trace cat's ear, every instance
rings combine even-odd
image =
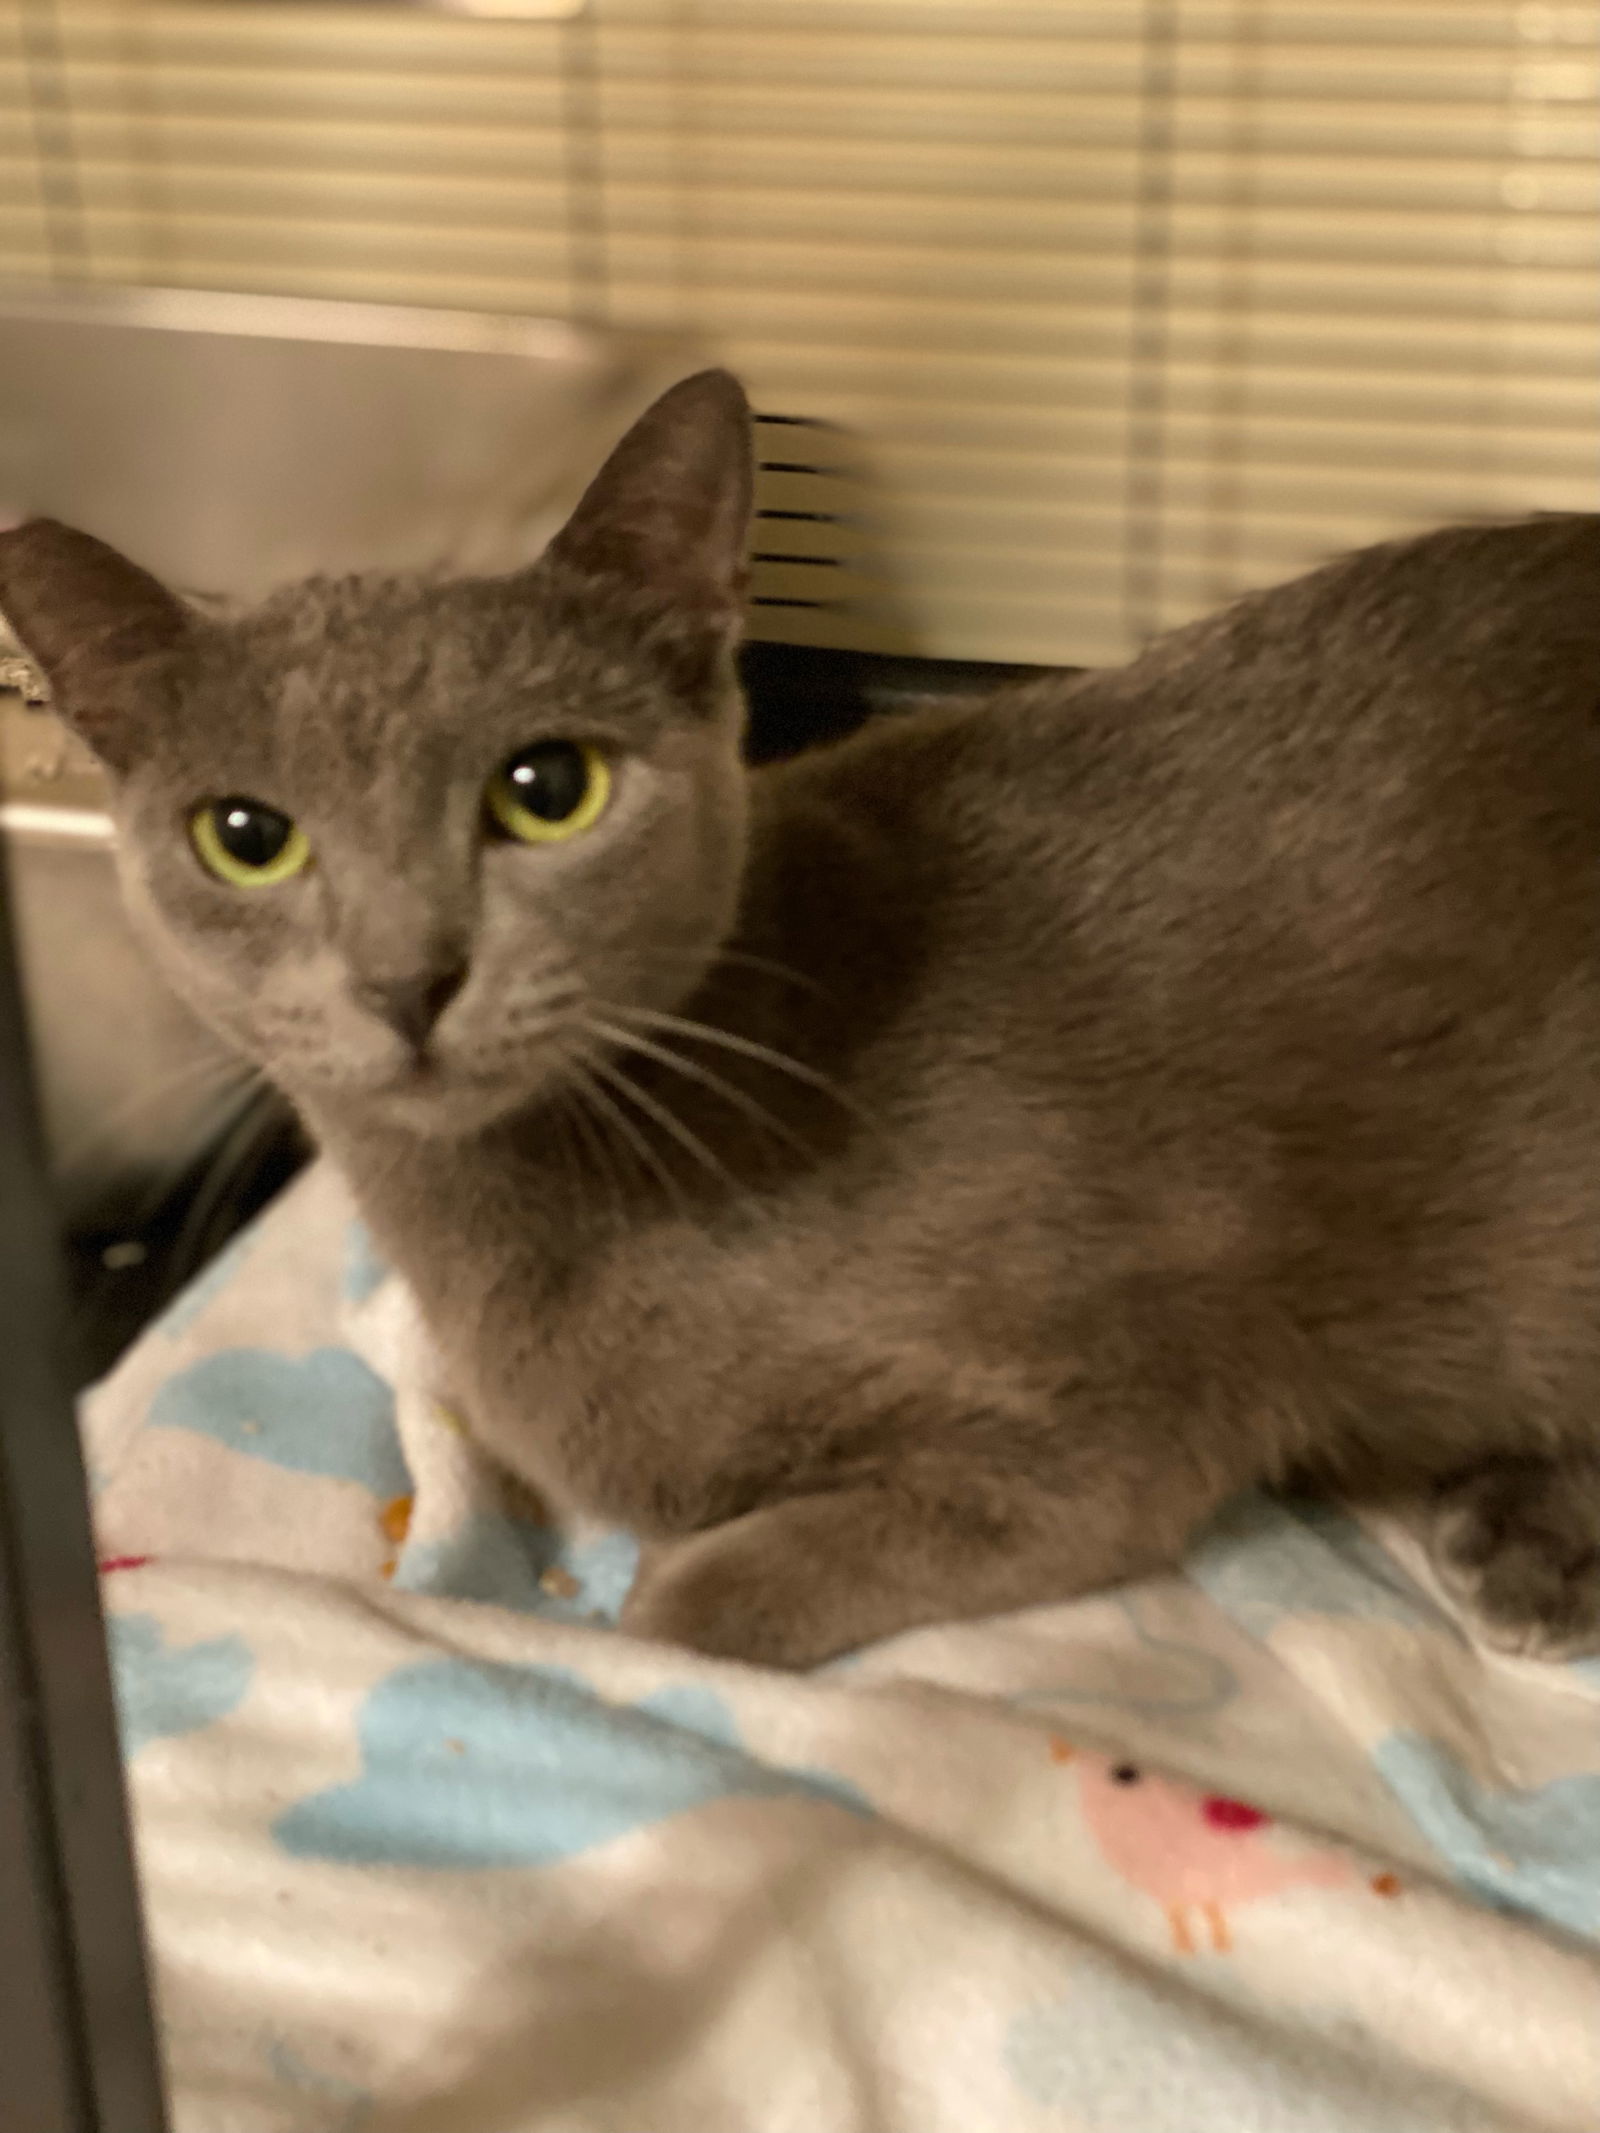
[[[139,753],[153,689],[169,677],[195,626],[192,611],[145,571],[102,541],[46,517],[0,532],[0,611],[23,649],[43,673],[58,714],[112,770],[124,770]]]
[[[630,607],[655,614],[684,634],[730,638],[741,620],[746,579],[745,544],[752,503],[753,459],[749,405],[741,385],[729,372],[713,368],[682,381],[657,400],[623,437],[591,484],[571,518],[546,551],[548,561],[623,591]]]

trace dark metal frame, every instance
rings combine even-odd
[[[57,1239],[39,1136],[3,861],[0,851],[0,2133],[163,2133],[167,2126],[83,1466],[68,1387]]]

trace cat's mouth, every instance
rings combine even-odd
[[[437,1073],[419,1073],[404,1081],[393,1083],[371,1101],[368,1113],[378,1121],[425,1137],[460,1138],[488,1128],[521,1106],[526,1093],[503,1084],[493,1085],[452,1080]]]
[[[330,1127],[395,1129],[430,1138],[458,1137],[479,1131],[551,1095],[563,1079],[563,1048],[552,1030],[540,1029],[485,1056],[487,1046],[452,1043],[449,1034],[432,1034],[423,1043],[400,1042],[392,1032],[384,1046],[353,1056],[327,1047],[291,1064],[278,1052],[277,1063],[287,1088],[314,1114],[323,1114]]]
[[[457,1137],[481,1130],[528,1103],[530,1092],[527,1070],[516,1076],[473,1073],[425,1049],[406,1060],[378,1086],[367,1091],[362,1108],[374,1118],[429,1137]]]

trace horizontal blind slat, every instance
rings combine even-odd
[[[1599,488],[1600,12],[1553,0],[1172,0],[1173,96],[1164,116],[1159,227],[1151,219],[1144,0],[596,0],[587,26],[476,21],[405,10],[76,3],[63,17],[65,102],[93,274],[534,312],[572,307],[572,102],[563,69],[578,34],[595,62],[588,305],[626,323],[689,332],[747,376],[760,405],[840,424],[838,475],[762,475],[765,510],[818,509],[831,490],[846,516],[758,520],[757,634],[1020,660],[1115,658],[1133,641],[1125,597],[1128,542],[1156,543],[1165,621],[1348,545],[1454,516],[1594,505]],[[0,272],[47,273],[52,235],[34,146],[17,0],[0,0]],[[1160,512],[1130,513],[1130,437],[1159,456]],[[1152,290],[1159,292],[1159,377],[1146,348]],[[1140,437],[1133,410],[1155,386],[1159,417]]]

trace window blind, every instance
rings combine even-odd
[[[689,334],[742,374],[773,423],[763,426],[759,590],[761,631],[798,640],[996,660],[1092,663],[1122,658],[1150,632],[1347,546],[1448,519],[1600,502],[1600,10],[1552,0],[597,0],[565,20],[488,19],[375,7],[208,5],[201,0],[0,0],[0,275],[278,291],[565,315]]]

